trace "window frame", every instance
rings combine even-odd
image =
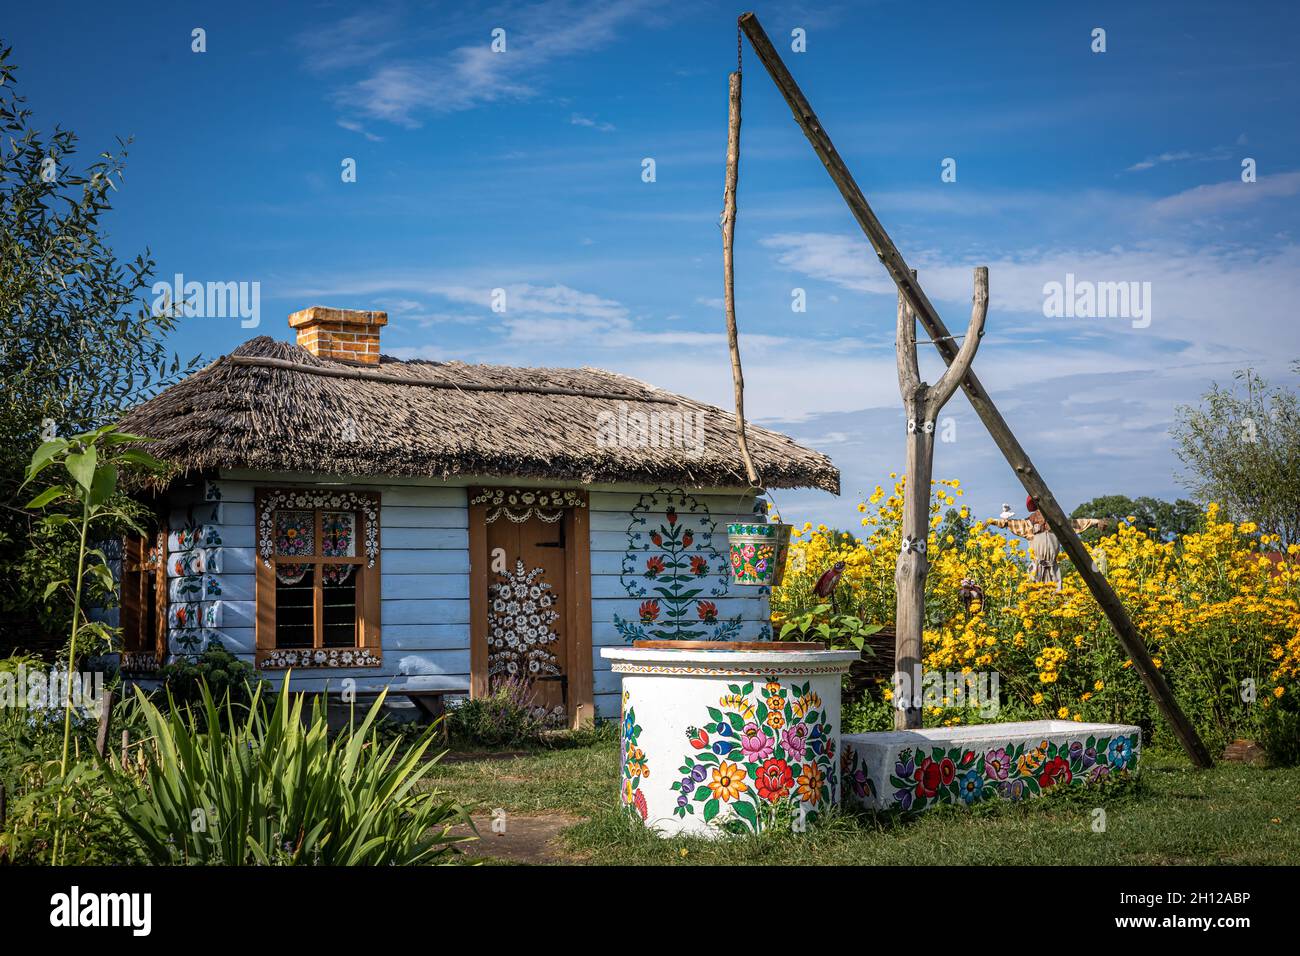
[[[122,634],[122,648],[119,658],[120,670],[133,673],[154,673],[164,663],[168,650],[168,618],[169,588],[167,572],[167,554],[168,530],[164,527],[151,536],[127,535],[123,538],[122,560],[119,576],[119,624]],[[152,621],[147,611],[150,592],[155,600]]]
[[[259,669],[379,667],[382,663],[379,534],[380,496],[378,492],[328,488],[280,488],[256,490],[255,501],[258,544],[256,551],[256,664]],[[309,647],[278,647],[276,631],[277,582],[276,564],[310,564],[313,568],[313,644]],[[356,566],[356,637],[352,646],[324,646],[323,585],[318,569],[337,564]],[[313,512],[314,555],[280,557],[274,553],[274,518],[277,511],[309,511]],[[321,555],[323,512],[349,512],[355,514],[354,555],[338,557]]]

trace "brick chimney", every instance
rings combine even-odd
[[[317,357],[366,364],[379,364],[380,329],[388,322],[387,313],[382,311],[354,310],[312,306],[289,315],[289,326],[297,331],[297,343]]]

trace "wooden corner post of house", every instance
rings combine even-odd
[[[1038,500],[1039,508],[1114,629],[1125,653],[1195,766],[1202,768],[1213,766],[1209,751],[1177,704],[1170,689],[1153,662],[1144,641],[1105,577],[1092,566],[1092,558],[1062,509],[974,373],[968,367],[960,373],[960,383],[970,403],[1029,495]],[[790,108],[795,119],[843,197],[899,291],[950,369],[954,368],[960,353],[942,320],[866,200],[817,117],[753,13],[742,13],[737,22]],[[902,667],[902,625],[899,621],[899,660],[896,667]]]

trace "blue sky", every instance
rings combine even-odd
[[[531,365],[597,365],[726,406],[731,392],[723,327],[719,230],[728,72],[735,64],[737,6],[619,1],[598,5],[543,0],[529,4],[326,3],[118,5],[110,17],[91,4],[14,5],[1,26],[39,126],[61,123],[79,133],[84,157],[133,135],[126,178],[107,226],[121,255],[150,247],[163,277],[261,283],[261,327],[250,332],[235,318],[187,318],[173,345],[184,354],[220,355],[256,333],[291,338],[284,316],[309,304],[389,310],[382,346],[391,355]],[[1282,382],[1300,349],[1295,303],[1300,300],[1300,80],[1293,4],[1149,3],[759,4],[755,9],[873,205],[954,332],[967,324],[972,266],[990,266],[991,309],[975,368],[1066,508],[1101,493],[1178,495],[1168,431],[1175,408],[1247,364]],[[893,365],[895,291],[753,53],[747,47],[737,254],[738,311],[751,417],[831,454],[844,473],[844,494],[776,492],[786,518],[849,524],[855,503],[901,464],[904,430]],[[1024,494],[960,394],[948,407],[957,440],[937,446],[936,477],[960,477],[980,515]],[[1151,319],[1044,317],[1044,284],[1070,275],[1089,282],[1151,282]],[[508,290],[506,314],[489,310],[491,288]],[[806,31],[806,53],[789,51],[793,28]],[[938,378],[938,358],[923,353],[922,377]],[[206,30],[207,52],[191,52],[193,28]],[[506,53],[489,50],[494,28],[506,30]],[[807,312],[790,311],[794,288],[806,290]],[[940,181],[943,159],[956,159],[956,182]],[[1091,52],[1093,28],[1106,30],[1106,52]],[[343,159],[356,160],[357,182],[341,181]],[[1256,161],[1257,181],[1241,182],[1244,158]],[[655,159],[656,182],[641,181],[644,158]]]

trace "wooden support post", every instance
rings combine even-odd
[[[108,743],[108,735],[112,714],[116,699],[116,693],[112,690],[107,690],[101,702],[98,727],[96,739],[96,749],[98,756],[102,759],[106,756]]]
[[[966,396],[1027,492],[1038,500],[1038,506],[1115,631],[1126,654],[1193,763],[1202,769],[1213,765],[1209,751],[1179,707],[1168,686],[1157,669],[1142,638],[1106,578],[1093,569],[1091,555],[973,371],[967,370],[961,384]],[[949,367],[956,361],[958,349],[940,317],[871,208],[812,109],[753,13],[744,13],[737,22],[792,111],[795,120],[804,133],[892,278]]]
[[[972,317],[961,351],[933,387],[920,380],[915,329],[916,317],[901,292],[898,297],[896,343],[897,373],[907,424],[906,447],[906,470],[900,548],[896,563],[895,676],[894,683],[895,729],[904,730],[922,727],[922,669],[930,510],[930,491],[933,469],[935,426],[938,416],[972,363],[983,333],[988,307],[988,268],[975,269]]]

